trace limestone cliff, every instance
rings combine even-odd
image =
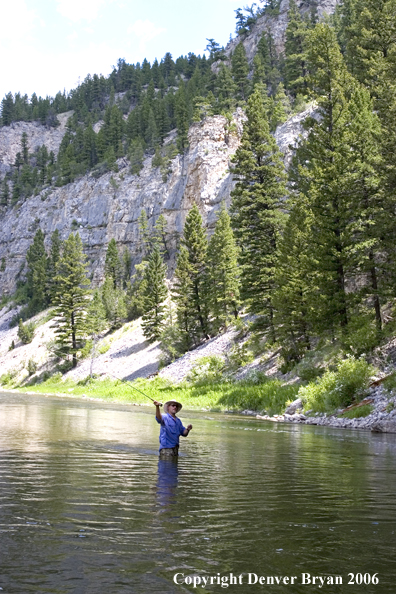
[[[114,237],[120,250],[126,248],[132,254],[132,264],[140,262],[138,217],[144,208],[151,227],[161,213],[166,217],[168,232],[167,241],[170,254],[169,269],[172,273],[178,235],[182,232],[186,215],[194,202],[198,204],[203,218],[209,229],[214,227],[216,212],[223,200],[229,204],[233,181],[229,171],[230,159],[239,144],[243,129],[244,113],[238,109],[231,124],[222,116],[214,116],[191,126],[189,133],[189,149],[184,156],[178,155],[172,162],[168,179],[164,182],[159,168],[152,168],[151,157],[146,158],[140,176],[130,174],[127,159],[118,159],[119,172],[106,174],[97,179],[90,174],[67,186],[43,190],[38,196],[33,196],[21,205],[10,209],[2,215],[0,235],[0,259],[5,258],[6,268],[0,274],[0,294],[14,292],[18,277],[23,279],[26,253],[38,228],[42,229],[48,243],[53,230],[58,229],[63,240],[73,231],[79,231],[88,258],[90,274],[95,284],[101,283],[103,275],[105,252],[110,239]],[[311,107],[306,111],[293,117],[277,129],[275,137],[285,157],[286,164],[290,161],[291,147],[302,132],[301,124],[307,114],[313,112]],[[14,138],[15,128],[1,128],[0,149],[4,151],[1,138],[7,138],[7,131]],[[47,132],[34,125],[43,137]],[[174,135],[170,134],[166,142],[172,141]],[[62,133],[59,129],[51,134]]]
[[[17,278],[22,275],[27,250],[37,229],[42,228],[48,242],[52,232],[57,228],[64,239],[71,231],[79,230],[89,262],[92,279],[97,283],[101,281],[106,247],[111,238],[115,238],[120,249],[127,247],[136,262],[140,260],[138,218],[143,208],[146,212],[151,226],[162,212],[168,223],[169,250],[171,255],[171,265],[176,246],[177,234],[182,232],[186,214],[194,202],[198,203],[205,221],[211,226],[215,220],[214,211],[222,200],[229,201],[232,181],[229,171],[230,158],[237,148],[242,132],[243,112],[239,109],[235,114],[232,129],[225,118],[218,115],[191,126],[189,134],[189,151],[183,156],[177,156],[172,162],[168,179],[164,182],[159,168],[152,168],[151,157],[146,158],[140,176],[130,174],[128,160],[119,159],[119,173],[108,173],[97,179],[90,174],[67,186],[43,190],[38,196],[33,196],[21,205],[7,211],[2,217],[0,237],[0,259],[5,257],[6,269],[0,273],[0,291],[8,293],[14,290]],[[7,147],[7,132],[14,139],[15,127],[2,128],[1,144]],[[35,131],[39,126],[33,125]]]
[[[61,141],[65,133],[65,128],[67,120],[73,112],[67,112],[62,114],[58,115],[59,125],[57,128],[48,128],[43,126],[37,122],[17,122],[5,127],[0,127],[0,178],[3,178],[6,173],[10,171],[12,165],[15,161],[16,154],[21,151],[21,137],[24,132],[28,135],[28,147],[30,154],[43,145],[47,147],[48,152],[53,151],[56,157]]]

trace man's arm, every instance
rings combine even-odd
[[[192,425],[191,424],[187,426],[184,430],[182,434],[185,437],[187,437],[192,428]]]
[[[161,406],[159,402],[158,401],[154,401],[154,405],[156,406],[156,419],[160,422],[162,422],[162,415],[160,410],[160,406]]]

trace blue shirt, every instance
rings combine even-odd
[[[161,424],[160,434],[159,438],[160,444],[160,450],[163,448],[172,448],[179,444],[179,437],[184,433],[185,429],[180,419],[172,417],[169,413],[162,413],[162,421],[159,421],[156,416],[157,422]]]

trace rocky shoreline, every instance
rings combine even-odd
[[[396,433],[396,397],[386,392],[382,385],[371,387],[369,396],[353,408],[367,404],[372,406],[373,410],[369,415],[358,418],[348,418],[341,416],[347,409],[340,409],[334,413],[330,414],[324,413],[314,413],[308,412],[303,415],[302,408],[302,403],[299,398],[291,404],[283,415],[273,415],[273,416],[257,414],[257,411],[243,411],[243,414],[251,415],[261,420],[284,423],[292,423],[333,427],[364,430],[368,430],[379,433]]]

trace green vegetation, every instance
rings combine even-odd
[[[299,389],[298,395],[302,400],[304,404],[304,410],[312,410],[316,412],[331,412],[338,408],[344,408],[354,403],[360,402],[367,395],[370,376],[373,374],[374,370],[363,358],[358,359],[350,356],[339,362],[336,371],[327,370],[320,378]]]
[[[164,402],[171,399],[175,399],[183,403],[184,408],[206,408],[212,410],[227,410],[240,411],[247,408],[254,410],[265,411],[270,414],[283,411],[287,401],[294,398],[297,392],[297,388],[293,386],[282,386],[281,382],[268,380],[265,384],[258,384],[246,382],[233,383],[224,381],[216,383],[199,381],[197,385],[185,382],[174,386],[160,377],[153,380],[137,380],[131,384],[152,398]],[[76,383],[70,380],[62,380],[61,374],[57,374],[42,383],[29,386],[29,390],[44,393],[61,393],[73,396],[80,396],[84,395],[108,401],[112,401],[145,404],[150,405],[149,400],[135,391],[125,383],[108,379],[102,380],[87,378]]]
[[[20,319],[19,322],[18,333],[18,337],[24,345],[29,343],[33,341],[35,330],[35,326],[33,323],[29,323],[23,324],[22,319]]]
[[[375,409],[369,404],[365,405],[363,405],[344,412],[340,417],[343,418],[353,419],[366,417]]]

